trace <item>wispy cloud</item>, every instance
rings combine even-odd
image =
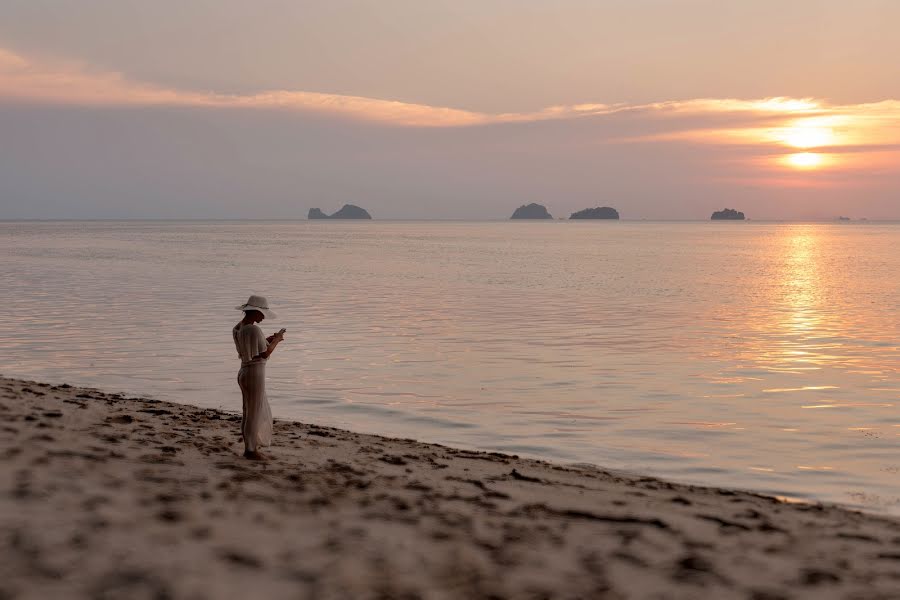
[[[169,88],[132,80],[119,73],[99,70],[78,62],[29,58],[0,47],[0,99],[75,105],[119,106],[138,105],[188,106],[261,109],[279,109],[328,112],[401,125],[445,127],[562,119],[623,113],[654,113],[661,116],[712,113],[744,112],[757,113],[814,112],[821,108],[814,100],[779,98],[760,100],[719,99],[703,99],[661,102],[640,105],[591,103],[551,106],[535,112],[493,114],[442,107],[363,97],[290,90],[273,90],[250,94],[225,94],[213,92]]]
[[[361,97],[300,91],[276,90],[250,94],[230,94],[174,89],[131,80],[119,73],[95,70],[78,62],[34,60],[0,48],[0,100],[26,101],[36,103],[91,106],[171,106],[258,109],[274,109],[330,113],[368,120],[411,126],[451,126],[472,125],[489,122],[491,117],[470,111]]]
[[[89,106],[174,106],[253,110],[278,110],[325,114],[404,127],[467,127],[497,124],[628,116],[659,125],[643,128],[643,132],[615,140],[621,142],[683,142],[754,148],[757,156],[770,156],[770,165],[798,169],[852,167],[886,159],[894,162],[900,142],[900,100],[851,105],[834,105],[812,98],[725,99],[707,98],[638,104],[582,104],[551,106],[534,112],[495,114],[373,98],[288,90],[273,90],[250,94],[231,94],[170,88],[133,80],[119,73],[99,70],[78,62],[29,58],[0,47],[0,101]],[[820,153],[821,157],[791,156],[805,153]]]

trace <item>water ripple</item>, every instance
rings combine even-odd
[[[283,317],[266,328],[288,327],[287,340],[269,366],[269,392],[276,415],[384,434],[644,472],[693,482],[749,488],[795,498],[816,498],[900,514],[900,416],[900,277],[900,226],[748,223],[726,228],[700,224],[621,223],[615,228],[522,223],[88,222],[0,223],[0,300],[8,307],[24,307],[0,322],[0,346],[8,375],[96,386],[234,410],[240,405],[230,329],[239,314],[232,309],[254,290],[268,295]]]

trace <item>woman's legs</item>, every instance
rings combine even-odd
[[[245,390],[245,386],[243,382],[244,378],[244,370],[243,366],[239,371],[237,379],[242,395],[242,411],[241,430],[241,441],[244,441],[244,433],[246,421],[247,409],[247,391]]]
[[[245,446],[244,456],[248,457],[255,452],[250,445],[252,445],[251,436],[248,435],[249,411],[249,398],[252,392],[250,368],[242,367],[239,372],[238,377],[238,382],[242,395],[242,407],[241,436]]]
[[[259,446],[269,444],[271,436],[271,416],[265,394],[265,364],[253,364],[242,367],[239,376],[239,384],[241,388],[243,401],[242,433],[245,446],[244,456],[250,458],[262,458],[258,451]]]

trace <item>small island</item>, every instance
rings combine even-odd
[[[308,213],[308,220],[327,219],[372,219],[371,215],[364,209],[355,205],[349,204],[345,204],[341,209],[329,216],[318,208],[311,208]]]
[[[571,214],[570,219],[598,219],[617,220],[621,217],[616,209],[609,207],[597,207],[595,208],[588,208]]]
[[[552,215],[547,210],[545,206],[536,203],[532,203],[527,205],[523,205],[516,209],[510,218],[513,219],[553,219]]]
[[[723,210],[714,212],[711,217],[711,220],[745,220],[745,216],[743,212],[740,212],[730,208],[726,208]]]

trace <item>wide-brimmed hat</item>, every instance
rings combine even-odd
[[[269,309],[268,301],[265,297],[258,295],[251,295],[246,303],[235,308],[238,310],[247,311],[257,311],[263,314],[267,318],[276,318],[276,314]]]

